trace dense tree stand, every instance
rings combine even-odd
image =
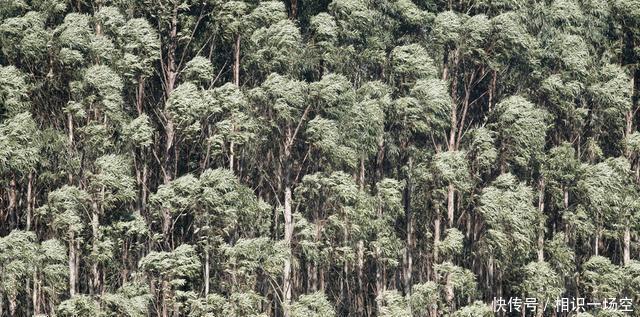
[[[0,316],[320,317],[341,316],[422,317],[565,316],[584,300],[582,316],[640,316],[640,0],[455,1],[433,0],[131,0],[0,0]],[[606,310],[614,298],[618,312]]]

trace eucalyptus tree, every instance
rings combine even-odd
[[[181,300],[180,295],[184,287],[189,287],[190,283],[200,270],[200,261],[193,246],[187,244],[183,244],[168,252],[163,251],[157,252],[152,252],[140,260],[139,265],[140,269],[146,274],[151,286],[151,294],[154,298],[154,305],[157,315],[166,317],[180,312],[184,304]]]
[[[20,281],[30,279],[30,273],[36,269],[34,266],[37,262],[35,261],[39,247],[35,239],[35,235],[33,232],[17,231],[12,231],[10,234],[0,240],[0,248],[2,256],[0,262],[2,281],[0,294],[3,302],[6,295],[9,305],[9,316],[14,316],[18,313],[28,313],[17,311],[19,307],[27,308],[28,303],[20,304],[18,300],[18,294],[29,292],[28,285]],[[25,299],[30,297],[24,296]]]
[[[259,120],[269,123],[267,134],[271,143],[278,145],[266,155],[273,158],[277,172],[279,195],[278,201],[282,204],[284,219],[284,239],[287,246],[291,246],[294,225],[293,221],[292,198],[293,187],[298,180],[296,168],[300,171],[302,162],[295,155],[294,148],[298,146],[311,108],[311,104],[306,104],[307,90],[305,83],[286,76],[273,73],[269,76],[260,87],[256,88],[250,92],[253,104],[258,108]],[[283,303],[285,307],[289,305],[293,286],[291,279],[291,260],[287,260],[284,265],[282,289],[283,289]]]
[[[85,224],[86,220],[89,216],[90,205],[90,197],[87,192],[75,186],[66,185],[49,193],[47,197],[47,204],[38,209],[38,214],[49,223],[61,239],[67,241],[68,251],[68,257],[69,293],[71,297],[75,296],[79,277],[80,243],[83,239],[82,234],[86,226]]]
[[[480,236],[478,248],[486,262],[486,281],[488,286],[494,286],[492,293],[499,297],[503,295],[501,282],[505,276],[505,267],[521,267],[529,256],[535,238],[539,214],[533,204],[533,192],[531,188],[520,182],[511,174],[501,174],[490,186],[483,189],[480,199],[479,211],[488,229]],[[497,284],[493,284],[493,278],[497,278]]]

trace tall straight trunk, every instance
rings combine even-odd
[[[40,313],[40,306],[38,300],[38,295],[39,285],[38,278],[37,269],[33,271],[32,276],[33,283],[32,294],[31,293],[32,297],[31,299],[33,308],[33,315],[39,315]]]
[[[73,146],[74,142],[74,132],[73,117],[71,113],[67,113],[68,137],[69,146],[70,150]],[[68,177],[68,181],[70,185],[73,181],[73,176],[71,172],[69,172]]]
[[[165,96],[167,101],[175,88],[178,72],[177,67],[176,52],[178,43],[177,34],[177,23],[178,7],[174,6],[171,18],[167,54],[167,62],[165,66]],[[174,176],[174,164],[172,161],[174,151],[175,131],[175,125],[171,116],[167,115],[166,117],[165,130],[165,137],[164,160],[163,164],[164,172],[164,183],[167,184]]]
[[[128,244],[129,244],[126,238],[123,243],[122,250],[122,258],[121,256],[122,261],[121,280],[123,285],[127,282],[128,274]]]
[[[210,262],[209,249],[210,248],[206,247],[205,252],[205,258],[204,279],[204,290],[205,296],[209,294],[210,286]]]
[[[284,236],[285,244],[290,250],[291,246],[293,233],[292,206],[292,190],[290,184],[286,180],[284,196],[284,220],[285,232]],[[289,306],[292,296],[292,280],[291,275],[292,271],[291,264],[291,258],[286,258],[284,263],[283,280],[283,294],[284,316],[289,317],[290,315]]]
[[[237,34],[234,50],[233,78],[234,83],[239,89],[240,85],[240,58],[241,36]],[[235,152],[235,144],[231,140],[229,150],[230,148],[229,163],[229,168],[232,172],[234,170]],[[235,128],[233,123],[231,127],[232,133]]]
[[[162,300],[162,308],[161,306],[162,317],[169,317],[168,304],[169,296],[168,294],[170,286],[168,282],[166,281],[162,281],[162,288],[161,292]]]
[[[98,233],[99,227],[99,222],[98,207],[96,201],[93,204],[94,211],[93,209],[91,225],[92,229],[92,250],[95,255],[99,252],[98,247],[99,231]],[[94,261],[92,264],[91,269],[93,277],[92,282],[91,294],[99,294],[100,284],[100,275],[98,267],[98,263]]]
[[[539,192],[538,207],[540,215],[540,221],[538,231],[538,246],[537,255],[539,263],[544,261],[544,244],[545,224],[543,219],[545,204],[544,198],[545,184],[545,180],[541,177],[539,181]]]
[[[440,242],[441,238],[441,218],[440,211],[438,207],[436,207],[436,218],[434,222],[434,235],[433,262],[434,265],[438,263],[439,257],[438,246]]]
[[[69,254],[68,258],[69,276],[69,292],[71,298],[75,295],[76,277],[76,262],[75,237],[74,233],[71,230],[68,234],[69,238]]]
[[[495,93],[496,93],[497,79],[497,73],[494,69],[492,72],[492,77],[489,89],[488,98],[488,111],[491,112],[494,101]]]
[[[601,229],[597,228],[594,240],[594,250],[595,256],[599,256],[600,237],[600,230]]]
[[[32,209],[32,198],[33,176],[33,172],[29,172],[28,177],[27,190],[26,211],[26,230],[29,231],[31,227]]]
[[[145,77],[141,75],[138,78],[138,83],[136,93],[136,108],[138,115],[142,115],[143,113],[144,92]]]
[[[17,211],[17,184],[15,175],[14,173],[11,177],[10,183],[9,194],[9,204],[8,208],[9,216],[9,226],[11,229],[11,217],[15,218],[16,223],[14,223],[15,228],[16,227],[18,226],[18,218],[16,213]]]
[[[291,13],[290,18],[292,19],[296,19],[298,14],[298,0],[291,0],[290,5],[291,3]]]
[[[623,243],[624,247],[623,248],[623,263],[625,266],[629,264],[631,259],[630,256],[630,246],[631,242],[630,227],[628,223],[625,226],[624,230]]]
[[[448,228],[453,228],[454,224],[455,208],[455,189],[453,184],[449,184],[448,186],[447,197],[447,212]]]
[[[357,252],[358,286],[357,307],[357,311],[359,315],[364,315],[366,307],[365,306],[365,294],[366,292],[364,274],[364,240],[359,240],[357,244]]]
[[[413,259],[412,254],[414,242],[413,241],[414,226],[413,219],[413,212],[411,202],[412,179],[411,175],[413,162],[411,157],[408,158],[408,165],[409,171],[407,177],[404,195],[404,202],[406,221],[406,245],[404,259],[404,277],[404,288],[405,294],[410,294],[411,290],[413,266]]]
[[[383,293],[385,289],[384,276],[384,263],[380,259],[381,255],[381,251],[379,246],[375,246],[375,252],[377,265],[376,272],[376,298],[380,298]],[[379,301],[376,301],[376,308],[379,315],[381,307]]]
[[[493,294],[495,295],[496,294],[491,291],[493,291],[494,271],[494,260],[493,255],[489,255],[489,257],[487,265],[486,286],[486,288],[490,291],[489,294]]]
[[[366,306],[365,302],[366,286],[364,275],[365,259],[365,251],[364,242],[361,238],[357,244],[357,265],[358,285],[357,306],[357,310],[359,315],[365,315]],[[360,158],[359,185],[359,190],[362,191],[364,190],[365,182],[365,154],[363,153]]]

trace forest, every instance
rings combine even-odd
[[[0,5],[0,317],[36,316],[285,317],[375,316],[400,317],[576,316],[581,317],[640,316],[640,0],[25,0],[1,0]]]

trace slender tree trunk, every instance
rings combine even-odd
[[[163,280],[162,285],[162,291],[161,289],[162,297],[162,306],[161,311],[162,309],[162,317],[169,317],[168,305],[167,304],[169,298],[168,294],[170,286],[168,282]]]
[[[33,177],[33,172],[29,172],[28,177],[27,190],[26,211],[26,230],[29,231],[31,227],[32,209],[32,199]]]
[[[38,278],[37,269],[33,271],[32,275],[33,285],[32,292],[32,296],[33,314],[35,315],[39,315],[40,313],[40,306],[38,300],[38,288],[39,290],[38,283]]]
[[[365,295],[366,291],[364,277],[364,241],[359,239],[357,246],[358,283],[358,289],[357,308],[358,314],[362,316],[365,314]]]
[[[600,237],[600,230],[601,229],[597,228],[594,240],[594,248],[595,256],[599,256]]]
[[[91,223],[93,239],[92,250],[94,254],[98,254],[99,250],[98,251],[99,227],[99,216],[97,211],[98,207],[96,202],[94,202],[93,205],[94,210],[92,214],[92,219]],[[98,263],[94,261],[91,266],[92,276],[93,274],[91,293],[94,294],[99,294],[100,282],[100,275],[98,267]]]
[[[439,254],[438,249],[441,238],[441,217],[440,213],[439,208],[436,207],[436,218],[434,222],[434,246],[433,257],[434,261],[433,263],[434,265],[438,263],[439,259]]]
[[[452,183],[448,185],[447,200],[447,212],[448,228],[452,228],[454,227],[455,207],[455,189]]]
[[[178,43],[177,34],[177,22],[178,8],[176,5],[172,12],[168,43],[167,56],[167,60],[165,72],[165,96],[168,101],[175,87],[178,72],[177,68],[176,53]],[[174,176],[174,166],[172,159],[174,151],[175,131],[175,126],[173,120],[170,115],[166,114],[165,133],[165,137],[164,160],[163,164],[164,172],[164,183],[166,184],[170,182]]]
[[[205,259],[204,280],[204,292],[205,296],[209,294],[210,288],[210,262],[209,249],[210,248],[206,247],[205,252]]]
[[[240,85],[240,58],[241,36],[237,34],[234,50],[233,78],[234,83],[239,89]],[[235,145],[233,141],[230,142],[229,169],[234,172],[235,150]],[[233,123],[231,127],[232,133],[235,128]]]
[[[298,14],[298,0],[292,0],[290,1],[291,7],[291,13],[290,18],[292,19],[296,19]]]
[[[74,132],[73,117],[71,113],[67,114],[68,134],[68,138],[69,146],[70,150],[73,146],[74,142]],[[73,175],[70,171],[68,175],[68,180],[69,184],[72,184],[73,180]]]
[[[18,226],[17,207],[17,184],[15,175],[14,173],[11,177],[10,183],[9,194],[9,202],[8,211],[10,216],[9,227],[10,229],[11,227],[11,222],[14,221],[10,218],[15,218],[15,221],[14,226],[16,227]]]
[[[538,232],[538,248],[537,255],[539,263],[544,261],[544,244],[545,224],[543,219],[545,204],[544,198],[545,184],[545,180],[541,177],[539,181],[539,198],[538,205],[540,216],[540,220]]]
[[[286,246],[290,249],[291,247],[293,232],[292,205],[292,191],[289,183],[286,180],[284,196],[284,211],[285,233],[284,238]],[[290,317],[289,305],[292,297],[291,258],[286,258],[284,263],[283,280],[283,294],[284,314],[285,317]]]
[[[144,92],[144,88],[145,80],[144,76],[140,75],[138,78],[138,82],[136,94],[136,109],[139,116],[143,114],[143,110]]]
[[[404,199],[406,222],[406,244],[404,259],[404,288],[405,294],[411,294],[413,265],[413,259],[412,255],[414,242],[413,237],[414,229],[413,212],[411,203],[412,179],[411,175],[413,162],[411,157],[408,158],[408,166],[409,170],[407,176]]]
[[[630,253],[631,236],[630,232],[630,228],[629,224],[626,224],[624,231],[623,242],[624,246],[623,249],[623,263],[625,266],[629,264],[631,260]]]
[[[76,261],[75,238],[74,233],[70,231],[68,234],[69,238],[69,254],[68,258],[69,274],[69,292],[71,298],[75,295],[76,275],[76,265],[75,261]]]
[[[492,77],[489,89],[488,104],[488,111],[491,112],[494,101],[497,83],[497,74],[496,70],[492,70]]]
[[[17,303],[16,296],[11,295],[13,296],[8,296],[9,306],[9,314],[11,317],[15,316],[16,309],[17,307]]]

